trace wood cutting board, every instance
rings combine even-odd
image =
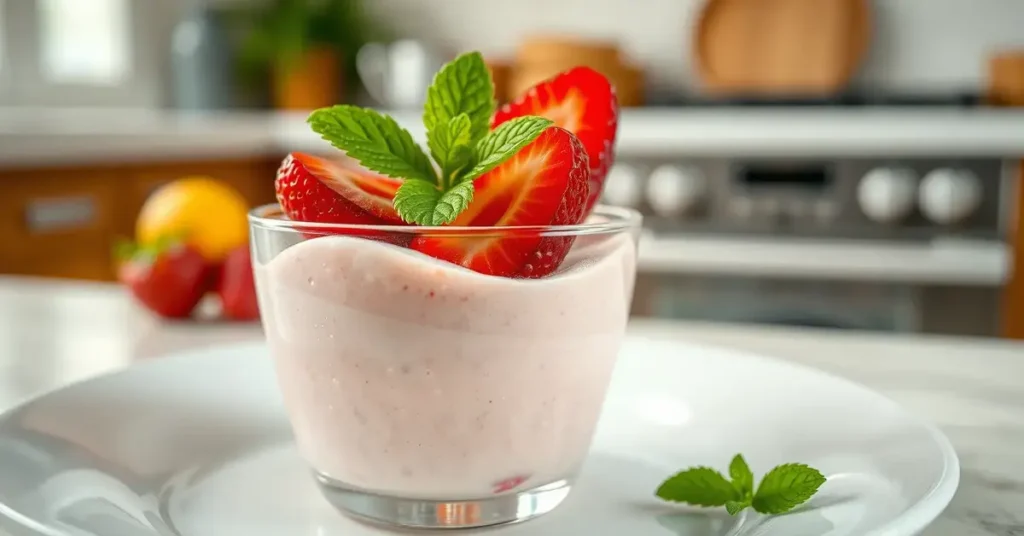
[[[699,19],[693,48],[695,64],[705,90],[713,95],[753,97],[822,97],[842,92],[856,73],[867,52],[871,31],[870,0],[707,0]]]

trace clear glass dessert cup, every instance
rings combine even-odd
[[[628,209],[598,207],[585,224],[569,226],[493,227],[440,227],[321,224],[289,221],[276,205],[257,208],[250,215],[254,269],[263,323],[287,413],[301,454],[312,469],[323,495],[338,509],[354,517],[391,526],[431,528],[478,527],[525,520],[553,510],[567,496],[587,454],[625,330],[633,291],[640,214]],[[498,241],[512,251],[532,251],[531,260],[569,249],[561,268],[544,278],[519,278],[485,275],[415,251],[425,240],[472,252],[485,251]]]

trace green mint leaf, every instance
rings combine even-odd
[[[436,75],[428,90],[423,117],[428,140],[432,140],[448,123],[451,119],[461,114],[466,114],[471,123],[471,140],[475,141],[481,138],[489,131],[491,118],[495,110],[494,87],[490,72],[480,52],[471,52],[462,55],[444,66]]]
[[[413,179],[436,182],[436,174],[426,155],[410,134],[391,118],[373,110],[347,105],[339,105],[314,111],[307,121],[322,138],[360,162],[366,168],[394,178]]]
[[[420,180],[406,180],[397,190],[394,198],[393,206],[405,222],[423,225],[432,225],[433,213],[442,193],[438,186],[431,182]]]
[[[825,477],[817,470],[803,464],[784,464],[773,469],[763,477],[753,498],[752,505],[755,510],[763,514],[779,514],[787,512],[810,499],[826,481]]]
[[[536,140],[553,122],[549,119],[533,116],[523,116],[506,122],[480,140],[476,145],[476,165],[465,175],[464,180],[472,180],[490,171],[514,155],[524,147]]]
[[[742,500],[732,485],[722,474],[710,468],[704,467],[697,467],[680,472],[663,482],[655,492],[658,497],[668,501],[685,503],[698,506],[725,506],[728,502]]]
[[[457,184],[445,191],[440,190],[436,184],[421,180],[406,180],[397,190],[394,201],[394,207],[404,221],[415,224],[436,226],[451,223],[469,204],[472,200],[474,191],[472,182],[468,181]]]
[[[435,160],[442,169],[442,186],[446,187],[456,183],[459,176],[471,163],[474,156],[471,145],[471,122],[468,116],[464,113],[451,118],[445,126],[437,131],[436,135],[428,139],[428,145]]]
[[[749,506],[749,500],[753,495],[753,474],[747,463],[741,454],[737,454],[732,460],[729,467],[729,471],[733,486],[739,492],[742,497],[748,499],[747,506]]]
[[[730,515],[734,516],[751,505],[750,499],[745,499],[741,501],[730,501],[726,502],[725,506],[727,511]]]

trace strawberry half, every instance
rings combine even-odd
[[[363,168],[347,157],[331,160],[300,153],[290,153],[279,168],[275,184],[277,200],[285,213],[294,221],[326,223],[381,225],[386,224],[402,224],[402,220],[392,206],[395,193],[403,181],[374,174]]]
[[[554,121],[555,125],[571,132],[579,138],[585,148],[590,160],[590,187],[585,212],[588,216],[601,195],[606,175],[614,160],[614,144],[617,130],[618,102],[613,88],[607,78],[589,67],[577,67],[539,84],[514,101],[502,107],[493,118],[492,126],[497,126],[511,119],[526,115],[542,116]]]
[[[577,224],[585,218],[584,208],[589,186],[589,170],[587,153],[578,138],[565,129],[553,127],[543,132],[536,140],[496,168],[474,180],[474,199],[451,225],[458,226],[503,226],[568,225]],[[421,236],[412,240],[411,247],[428,255],[460,265],[481,273],[500,276],[538,278],[554,272],[562,262],[572,245],[574,237],[544,237],[535,231],[506,231],[503,236]]]

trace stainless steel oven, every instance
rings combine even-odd
[[[1000,293],[998,288],[972,285],[936,285],[899,282],[860,281],[702,274],[663,274],[641,273],[638,279],[633,311],[635,315],[666,318],[893,332],[909,332],[988,336],[998,336]]]
[[[905,332],[998,335],[1000,295],[1005,275],[1006,228],[1010,190],[1017,187],[1010,165],[997,158],[950,157],[723,158],[625,158],[609,176],[605,199],[611,203],[635,206],[643,212],[650,241],[642,250],[634,313],[648,316]],[[709,262],[704,250],[687,242],[696,238],[701,244],[722,241],[720,262]]]

